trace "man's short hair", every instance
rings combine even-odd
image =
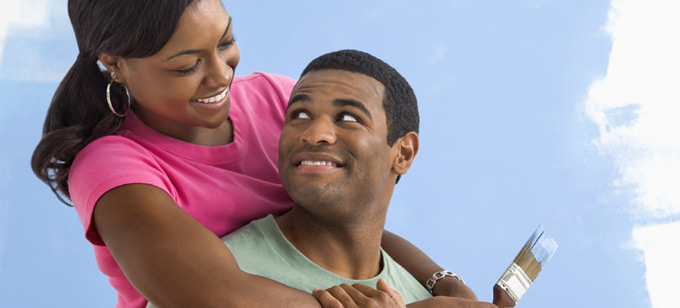
[[[315,59],[303,70],[301,77],[311,71],[329,69],[336,69],[363,74],[371,77],[382,83],[385,89],[382,105],[385,111],[388,131],[387,136],[387,145],[392,146],[396,140],[410,131],[419,132],[419,116],[416,97],[412,89],[404,77],[392,67],[383,61],[367,53],[355,50],[341,50],[325,54]]]

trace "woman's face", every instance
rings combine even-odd
[[[158,53],[146,58],[120,59],[113,68],[117,76],[116,81],[126,85],[135,101],[134,111],[145,123],[160,132],[175,138],[193,143],[226,143],[219,141],[205,141],[207,136],[231,135],[231,124],[227,119],[230,107],[230,88],[240,56],[238,48],[235,44],[231,19],[219,0],[199,0],[188,6],[180,19],[177,28],[165,46]]]

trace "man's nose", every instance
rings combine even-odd
[[[336,141],[336,136],[335,127],[333,122],[330,118],[326,117],[321,117],[311,121],[309,125],[302,134],[302,141],[306,143],[314,145],[325,144],[334,144]]]

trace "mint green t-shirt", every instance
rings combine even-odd
[[[380,278],[384,279],[390,287],[399,292],[406,304],[433,297],[418,281],[381,249],[383,264],[382,271],[375,277],[365,280],[353,280],[336,275],[315,264],[294,247],[285,237],[278,226],[273,216],[270,215],[264,218],[254,221],[242,228],[222,238],[236,259],[241,270],[253,274],[269,278],[294,288],[310,293],[314,288],[325,289],[344,283],[350,284],[359,283],[375,288],[377,283]]]

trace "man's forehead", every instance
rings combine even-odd
[[[372,77],[359,73],[344,70],[334,69],[324,69],[311,71],[302,76],[294,88],[291,97],[291,103],[296,102],[295,97],[300,98],[300,101],[307,102],[313,101],[315,95],[326,95],[335,96],[336,99],[350,99],[367,102],[375,100],[382,103],[384,92],[384,87],[382,83]]]

